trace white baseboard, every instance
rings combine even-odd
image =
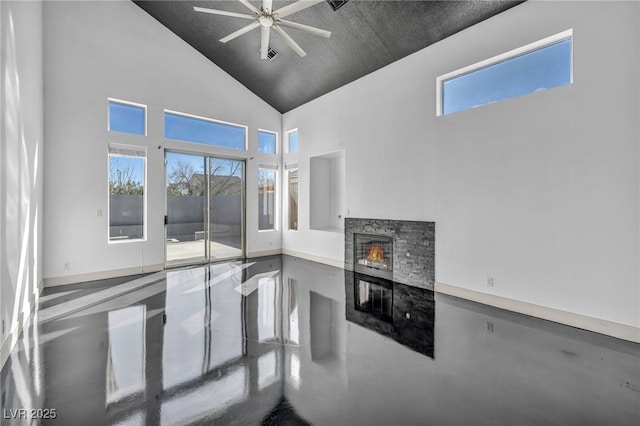
[[[274,249],[257,251],[248,253],[246,255],[247,258],[251,258],[262,257],[267,256],[278,255],[282,254],[282,250],[278,248],[279,249]]]
[[[98,280],[121,277],[125,276],[156,272],[164,270],[164,264],[157,264],[155,265],[148,265],[140,267],[136,267],[104,271],[90,273],[56,277],[45,278],[44,283],[44,287],[52,287]]]
[[[582,315],[543,306],[476,291],[443,283],[435,282],[435,292],[453,296],[511,311],[574,327],[633,342],[640,343],[640,328],[628,325]]]
[[[0,370],[3,368],[11,353],[23,332],[25,324],[28,324],[35,311],[39,298],[44,286],[44,280],[41,280],[38,285],[37,291],[30,295],[28,309],[26,316],[24,310],[18,315],[18,320],[6,337],[0,348]]]
[[[344,261],[314,255],[302,252],[289,250],[282,248],[282,254],[300,258],[332,266],[340,268],[344,268]]]

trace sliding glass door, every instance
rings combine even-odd
[[[244,257],[244,161],[212,157],[203,155],[186,154],[168,151],[165,155],[166,173],[166,262],[167,266],[207,262],[222,259]]]
[[[209,254],[210,260],[242,257],[244,253],[243,249],[244,185],[244,161],[209,157],[209,182],[208,195],[209,213],[208,217],[209,233]]]

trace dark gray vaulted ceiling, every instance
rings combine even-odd
[[[332,31],[331,37],[327,39],[293,29],[285,29],[289,34],[308,54],[301,58],[285,44],[278,34],[272,34],[269,45],[279,53],[273,61],[260,59],[260,30],[254,30],[226,43],[218,42],[222,38],[246,25],[248,21],[239,18],[194,12],[193,6],[197,6],[251,14],[249,10],[237,0],[197,1],[133,1],[140,7],[206,57],[280,112],[286,112],[415,52],[514,6],[523,1],[374,1],[352,0],[336,11],[325,2],[288,16],[288,20]],[[292,2],[275,0],[273,4],[273,11]],[[251,1],[258,9],[262,1]]]

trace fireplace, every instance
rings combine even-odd
[[[354,234],[354,249],[355,271],[389,279],[393,279],[393,239],[388,236],[368,234]]]
[[[431,222],[396,220],[386,219],[344,218],[345,233],[344,237],[345,247],[345,270],[353,271],[375,277],[385,279],[415,287],[433,290],[435,279],[435,223]]]

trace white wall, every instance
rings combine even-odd
[[[42,2],[25,2],[1,1],[0,6],[0,165],[0,316],[4,325],[4,332],[0,331],[0,366],[4,363],[35,301],[42,278],[43,123]]]
[[[45,255],[44,272],[46,284],[82,281],[106,271],[134,272],[160,269],[164,261],[164,149],[197,150],[213,155],[233,156],[247,159],[247,254],[280,248],[280,232],[257,232],[257,163],[274,161],[274,157],[257,152],[257,128],[281,132],[281,115],[130,1],[88,2],[46,2],[44,7],[45,131],[47,147],[45,158],[45,215],[44,232]],[[107,142],[147,146],[147,216],[147,241],[108,245]],[[248,126],[249,148],[247,152],[163,140],[163,112],[164,108]],[[107,97],[148,105],[148,135],[144,137],[107,132]],[[63,269],[68,261],[70,270]]]
[[[323,156],[317,156],[310,159],[309,164],[309,187],[310,203],[309,207],[310,213],[309,225],[311,229],[339,232],[343,233],[344,199],[344,192],[345,186],[344,177],[345,171],[344,152],[338,152]]]
[[[635,327],[640,325],[639,227],[640,5],[636,2],[547,2],[529,1],[283,115],[283,131],[299,128],[299,153],[285,156],[285,162],[297,157],[300,168],[300,228],[283,234],[283,250],[342,263],[344,241],[332,234],[309,230],[308,192],[309,156],[346,149],[346,216],[436,221],[436,281],[447,284]],[[435,77],[571,28],[574,32],[574,84],[442,117],[436,117]],[[487,275],[494,277],[494,287],[486,287]]]

